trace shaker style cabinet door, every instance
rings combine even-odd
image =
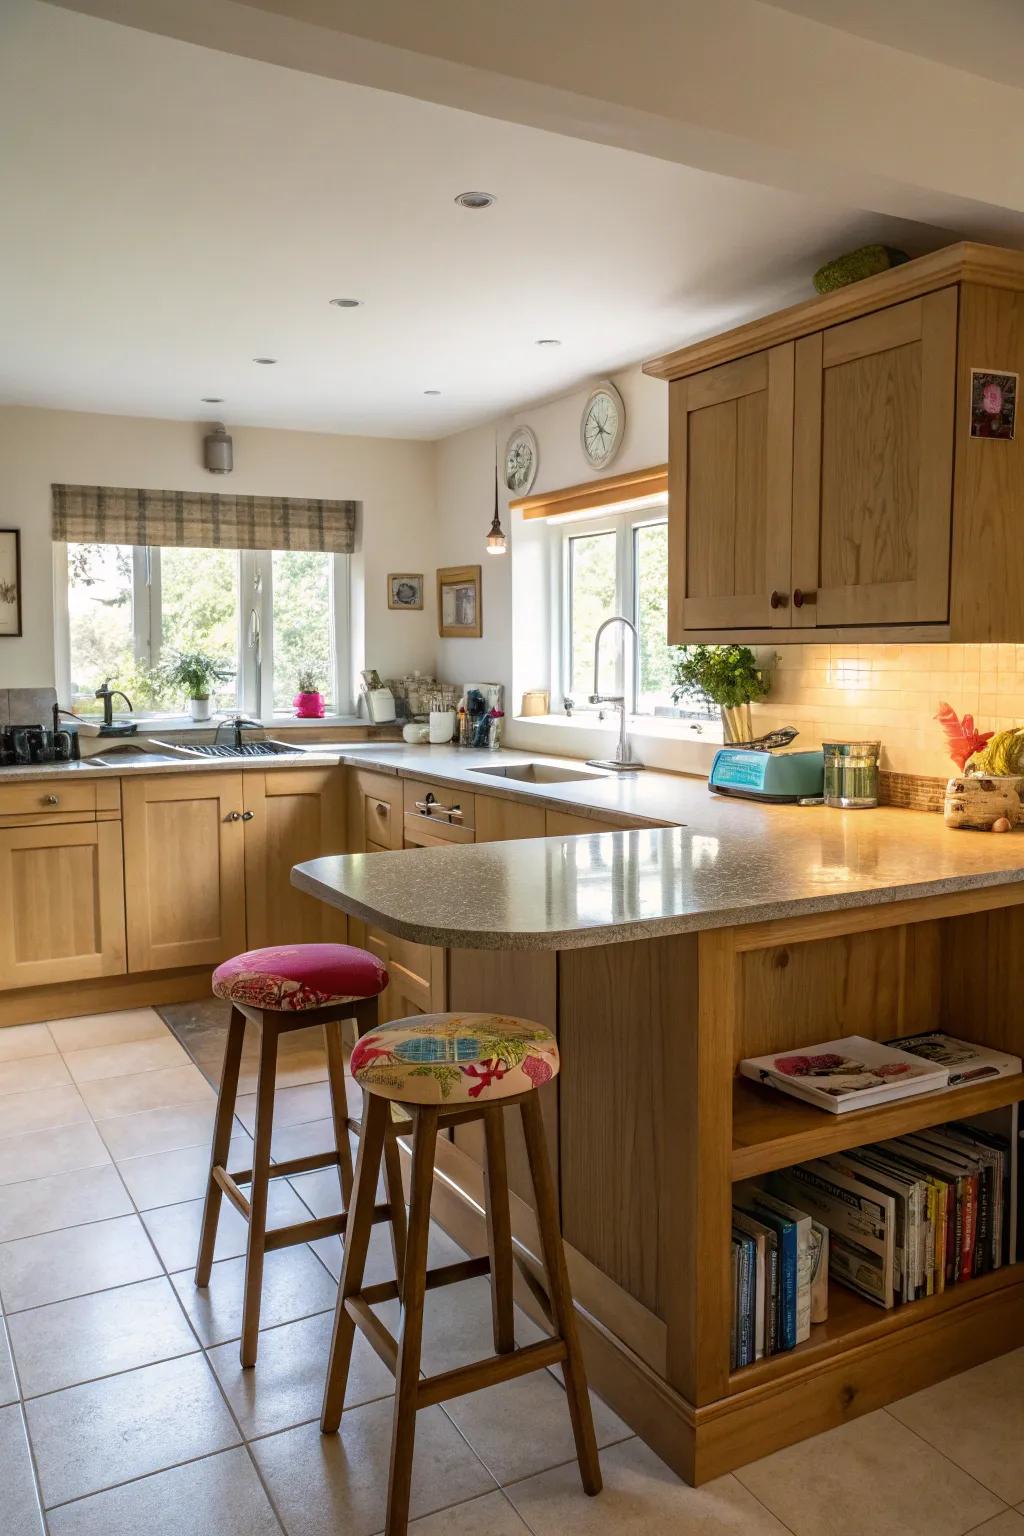
[[[670,384],[669,455],[669,642],[679,643],[701,630],[789,627],[789,597],[792,472],[794,344],[786,343]]]
[[[957,292],[951,287],[797,340],[796,345],[791,621],[794,628],[939,622],[948,620],[956,350]]]
[[[47,824],[0,829],[0,988],[7,989],[52,984],[125,973],[125,912],[120,823],[92,821],[61,825]]]
[[[212,965],[247,948],[244,869],[243,774],[232,773],[185,773],[123,781],[123,815],[129,971],[134,972]]]
[[[292,768],[266,772],[246,772],[243,778],[244,821],[246,948],[256,948],[281,943],[346,942],[347,922],[345,914],[291,885],[291,866],[322,856],[345,852],[345,809],[343,776],[337,768],[312,769]]]

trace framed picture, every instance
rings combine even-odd
[[[22,633],[22,608],[20,554],[20,529],[0,529],[0,637],[20,637]]]
[[[479,638],[482,633],[481,566],[477,565],[437,569],[437,584],[438,631],[441,637],[459,638]]]
[[[388,590],[388,608],[394,610],[422,610],[424,605],[424,574],[404,573],[392,573],[387,576]]]

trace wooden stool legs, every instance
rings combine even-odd
[[[236,1008],[232,1008],[222,1069],[211,1156],[211,1173],[207,1184],[194,1284],[203,1288],[209,1284],[223,1191],[222,1187],[213,1176],[213,1168],[227,1169],[245,1029],[245,1016]]]
[[[240,1347],[240,1362],[243,1367],[252,1367],[256,1362],[266,1239],[267,1207],[269,1192],[278,1042],[278,1028],[273,1016],[265,1013],[262,1023],[253,1152],[252,1175],[245,1269],[243,1313]],[[346,1137],[344,1150],[349,1151]]]
[[[364,1091],[363,1126],[321,1418],[321,1432],[334,1433],[341,1423],[355,1327],[364,1332],[378,1354],[395,1372],[396,1382],[385,1536],[404,1536],[408,1525],[417,1410],[544,1367],[562,1364],[582,1484],[588,1494],[599,1493],[602,1483],[584,1367],[578,1338],[539,1103],[534,1090],[513,1099],[486,1107],[403,1105],[413,1122],[411,1193],[399,1338],[395,1340],[371,1309],[374,1304],[397,1296],[397,1284],[362,1287],[377,1177],[390,1133],[391,1102]],[[478,1118],[484,1119],[487,1163],[488,1256],[427,1270],[427,1253],[435,1144],[439,1128]],[[515,1348],[512,1303],[512,1245],[502,1117],[505,1107],[520,1107],[535,1196],[536,1212],[556,1337],[519,1349]],[[431,1288],[490,1273],[495,1356],[425,1379],[419,1376],[425,1292]]]

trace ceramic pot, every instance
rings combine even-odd
[[[293,701],[296,717],[301,718],[322,718],[325,712],[324,699],[322,693],[318,692],[298,692]]]
[[[1024,776],[989,776],[968,774],[952,778],[947,782],[944,806],[944,820],[947,827],[959,829],[991,830],[994,824],[1004,817],[1012,828],[1022,819],[1021,791],[1024,786]]]
[[[208,696],[204,698],[193,698],[189,700],[191,718],[198,722],[210,721],[212,714],[211,698]]]

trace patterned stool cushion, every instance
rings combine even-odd
[[[375,997],[388,985],[388,972],[376,957],[361,948],[339,944],[315,943],[277,946],[245,952],[222,963],[213,973],[212,988],[215,995],[231,1002],[268,1010],[299,1011]]]
[[[421,1104],[450,1104],[512,1097],[550,1081],[560,1068],[556,1039],[547,1029],[531,1021],[493,1013],[442,1013],[406,1018],[379,1026],[357,1042],[351,1057],[351,1074],[363,1088],[390,1099]]]

